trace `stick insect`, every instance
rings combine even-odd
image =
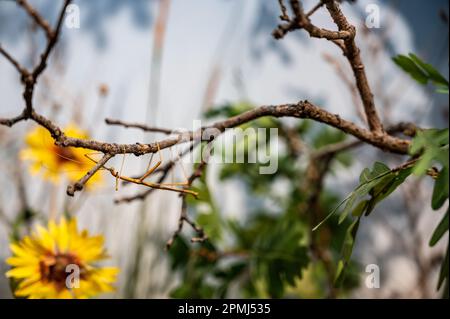
[[[178,192],[184,194],[189,194],[197,198],[199,193],[185,188],[190,187],[190,184],[186,175],[184,168],[180,162],[185,179],[185,182],[159,183],[155,183],[146,181],[146,179],[160,167],[164,160],[159,144],[157,143],[158,154],[159,158],[155,165],[152,165],[153,153],[150,159],[149,163],[147,167],[146,173],[139,178],[135,178],[122,175],[126,154],[123,154],[122,162],[120,170],[116,171],[114,167],[103,166],[101,170],[107,170],[116,180],[116,186],[115,188],[118,192],[119,184],[119,180],[156,189],[166,190],[171,191]],[[97,164],[98,162],[91,155],[99,155],[104,153],[89,153],[84,156],[93,162],[93,163]]]
[[[152,188],[157,189],[172,191],[184,194],[189,194],[197,198],[198,193],[188,189],[190,186],[185,170],[181,162],[180,163],[185,180],[184,182],[160,183],[155,183],[146,181],[148,177],[158,169],[164,161],[159,142],[157,145],[159,160],[152,167],[153,158],[154,154],[151,155],[145,174],[138,178],[126,176],[122,174],[125,162],[126,154],[123,155],[121,166],[119,172],[113,167],[102,166],[101,170],[108,170],[116,180],[115,190],[118,191],[119,185],[119,180]],[[66,153],[66,149],[61,149],[61,151],[54,151],[54,154],[63,160],[81,164],[84,163],[72,157],[69,150]],[[104,154],[100,152],[91,153],[83,154],[86,159],[96,164],[99,162],[93,157],[96,155]],[[42,138],[42,148],[45,149],[45,145],[50,144],[46,140],[48,137],[44,135]],[[51,167],[46,167],[42,162],[42,166],[51,171]],[[179,156],[174,162],[176,162],[180,159]],[[172,149],[171,151],[172,157],[173,157]],[[72,171],[78,171],[77,169]]]

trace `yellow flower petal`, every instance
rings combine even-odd
[[[102,236],[90,236],[86,230],[78,232],[76,219],[62,220],[58,223],[50,220],[46,228],[38,225],[31,236],[24,237],[20,242],[9,244],[14,256],[9,257],[6,262],[13,267],[6,273],[7,277],[13,278],[19,281],[18,287],[14,292],[16,296],[35,299],[42,298],[90,298],[102,293],[114,291],[114,285],[119,269],[112,267],[98,267],[95,262],[107,256],[103,246],[104,240]],[[74,282],[68,276],[76,275],[73,266],[78,266],[81,276],[79,280],[79,287],[68,287],[67,282]]]

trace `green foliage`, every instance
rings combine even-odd
[[[355,217],[360,217],[364,215],[368,216],[372,211],[376,204],[385,198],[390,194],[408,177],[411,172],[411,169],[395,170],[390,170],[384,163],[376,162],[371,171],[369,168],[365,168],[360,175],[359,184],[354,191],[347,196],[328,216],[312,230],[315,231],[345,204],[339,219],[339,223],[345,220],[350,213]]]
[[[339,225],[350,215],[353,221],[347,226],[344,241],[342,245],[341,255],[341,259],[338,264],[335,280],[336,285],[340,285],[343,280],[346,267],[349,263],[358,229],[362,217],[367,216],[371,213],[376,205],[392,193],[411,173],[411,168],[407,168],[400,170],[392,170],[383,163],[376,162],[371,169],[365,168],[360,175],[359,184],[352,193],[351,193],[323,220],[312,230],[315,231],[343,206],[339,219]]]
[[[12,225],[12,228],[10,236],[10,241],[13,242],[20,240],[23,236],[23,234],[24,228],[30,226],[31,221],[36,218],[37,218],[39,214],[35,211],[30,208],[26,208],[21,211],[20,212],[13,221],[11,227]]]
[[[449,228],[449,211],[448,208],[443,218],[436,228],[430,240],[429,245],[432,246],[436,245],[436,244],[443,236],[448,230]]]
[[[414,139],[410,149],[410,154],[416,156],[420,156],[419,160],[415,166],[414,171],[417,175],[423,175],[435,164],[440,165],[441,168],[434,184],[431,205],[434,210],[440,209],[449,198],[449,129],[444,129],[440,130],[434,129],[420,131]],[[429,243],[430,247],[436,245],[448,230],[448,213],[448,207],[445,215],[434,231]],[[438,284],[438,290],[445,281],[448,289],[449,268],[448,261],[448,254],[449,248],[447,243],[447,249],[446,256],[442,264]]]
[[[420,155],[420,158],[418,162],[415,166],[414,173],[419,176],[425,174],[434,164],[438,164],[442,167],[434,187],[432,201],[432,209],[439,209],[445,202],[448,197],[449,190],[448,185],[449,173],[449,129],[444,129],[440,130],[436,129],[430,129],[428,130],[419,131],[412,143],[410,150],[410,154],[414,156]]]
[[[349,214],[353,215],[354,221],[347,227],[346,236],[342,248],[342,257],[339,262],[336,274],[336,283],[340,282],[350,258],[358,228],[362,216],[368,216],[373,210],[376,205],[387,197],[413,173],[418,176],[424,175],[437,164],[441,167],[434,185],[431,205],[434,210],[440,209],[449,198],[449,133],[448,129],[432,129],[419,131],[412,141],[409,154],[417,159],[397,169],[392,170],[383,163],[376,162],[372,169],[365,168],[360,175],[360,182],[356,189],[327,216],[314,230],[318,228],[345,204],[341,213],[340,222],[346,219]],[[418,82],[424,84],[431,82],[438,87],[438,92],[448,93],[449,82],[434,68],[421,60],[412,53],[408,56],[400,55],[393,58],[394,62]],[[431,237],[429,244],[433,246],[441,239],[448,230],[448,207],[447,211]],[[442,265],[438,282],[438,290],[446,280],[446,290],[448,290],[448,254],[449,248],[447,247],[446,256]]]
[[[308,296],[313,291],[315,297],[327,297],[330,276],[340,288],[339,293],[344,294],[358,285],[358,265],[350,259],[362,218],[372,213],[377,205],[391,194],[412,174],[419,176],[429,173],[432,167],[438,165],[432,199],[432,209],[440,209],[448,199],[448,129],[440,130],[420,130],[412,142],[410,152],[414,159],[399,167],[392,169],[378,161],[370,168],[366,168],[361,172],[358,185],[342,202],[327,188],[321,189],[316,207],[310,205],[312,190],[301,185],[307,174],[298,157],[288,152],[282,152],[279,156],[279,170],[273,175],[260,175],[258,164],[236,163],[222,165],[218,177],[224,182],[233,179],[241,181],[248,195],[248,204],[239,215],[239,220],[223,218],[207,185],[206,173],[194,185],[200,195],[197,201],[189,200],[189,213],[205,230],[211,241],[191,246],[182,236],[177,239],[170,251],[172,267],[182,274],[181,284],[172,291],[172,297],[195,298],[228,297],[231,287],[237,287],[243,297],[259,298],[264,297]],[[448,92],[448,81],[431,66],[414,55],[398,56],[392,60],[421,84],[434,83],[440,92]],[[306,144],[318,148],[345,140],[345,134],[330,128],[325,128],[312,121],[300,120],[292,128]],[[235,103],[211,110],[205,116],[209,118],[235,116],[253,108],[250,103]],[[279,119],[263,118],[244,124],[241,128],[278,128],[281,132],[284,125]],[[442,239],[448,230],[449,213],[448,209],[428,242],[433,246]],[[448,288],[448,249],[440,272],[438,288],[445,282]],[[236,147],[243,148],[246,157],[257,151],[249,147],[254,136],[248,136]],[[330,262],[310,258],[318,253],[313,249],[325,249],[331,257]],[[334,158],[334,163],[339,162],[345,166],[351,165],[351,159],[345,152]],[[287,147],[289,138],[280,133],[279,141]],[[286,185],[281,192],[274,186],[281,180]],[[323,212],[331,212],[324,218]],[[329,172],[334,172],[332,164]],[[306,207],[314,211],[305,211]]]
[[[406,72],[414,79],[421,84],[426,84],[431,81],[437,88],[437,92],[442,93],[448,93],[448,89],[449,83],[433,66],[424,62],[418,57],[411,53],[408,56],[400,55],[393,57],[393,61],[401,68]]]
[[[342,256],[338,263],[337,270],[335,276],[334,282],[336,286],[340,286],[344,279],[344,271],[349,263],[356,237],[357,232],[359,227],[361,216],[358,216],[350,225],[347,229],[342,247]]]
[[[310,249],[312,221],[311,216],[322,213],[313,211],[301,211],[308,201],[308,192],[300,187],[305,175],[304,167],[300,165],[297,157],[287,152],[280,152],[278,160],[278,171],[271,175],[259,174],[259,163],[234,163],[220,165],[219,177],[222,181],[239,180],[248,195],[248,205],[239,215],[239,220],[226,218],[221,215],[208,188],[206,175],[193,184],[200,195],[198,201],[189,199],[189,214],[196,217],[196,221],[203,226],[211,241],[206,244],[189,244],[182,238],[177,239],[170,252],[173,267],[182,273],[182,284],[171,293],[175,297],[229,297],[230,287],[237,287],[241,296],[252,298],[270,297],[279,298],[288,296],[305,297],[306,291],[314,290],[317,297],[327,297],[329,270],[334,276],[334,268],[329,269],[320,261],[312,262]],[[318,148],[333,143],[343,141],[346,137],[335,129],[325,128],[311,121],[300,121],[292,128],[305,142]],[[327,239],[320,237],[322,249],[329,249],[333,259],[338,255],[346,234],[333,217],[326,229]],[[252,108],[249,103],[238,103],[224,106],[210,111],[206,116],[210,118],[221,116],[227,117],[234,116]],[[358,266],[351,262],[349,275],[343,283],[343,293],[358,286]],[[327,189],[320,193],[320,205],[325,212],[335,206],[338,198]],[[278,119],[265,118],[246,124],[243,128],[249,127],[282,128],[282,124]],[[350,165],[350,157],[344,153],[335,160],[345,165]],[[249,143],[243,142],[245,157],[256,151],[250,148]],[[284,181],[285,188],[281,193],[274,184]],[[287,144],[287,137],[279,133],[279,142]],[[306,270],[315,276],[313,281],[305,277]]]
[[[213,269],[216,263],[216,248],[208,242],[200,244],[194,248],[181,237],[177,237],[169,251],[171,259],[172,270],[181,270],[183,277],[182,283],[171,292],[171,297],[176,298],[210,298],[214,297],[215,290],[214,287],[210,281],[210,279],[203,275]]]
[[[259,233],[255,240],[251,250],[253,255],[253,261],[255,265],[257,279],[266,280],[267,291],[271,297],[279,298],[283,296],[286,283],[291,286],[295,285],[295,278],[302,278],[302,272],[309,262],[306,245],[301,241],[304,234],[303,227],[295,219],[283,218],[278,221],[267,225],[265,232]]]

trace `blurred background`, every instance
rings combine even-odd
[[[134,0],[75,0],[80,12],[80,29],[63,27],[61,38],[37,87],[34,104],[37,110],[53,119],[61,126],[73,123],[88,131],[92,138],[119,143],[152,142],[165,136],[108,126],[103,121],[107,117],[162,127],[192,129],[193,120],[202,119],[204,113],[225,105],[239,105],[244,102],[253,106],[295,102],[307,99],[344,118],[361,123],[358,113],[360,108],[346,79],[353,80],[350,68],[338,48],[326,41],[311,38],[303,31],[291,32],[283,40],[275,41],[270,34],[279,22],[279,8],[276,0]],[[115,204],[115,199],[143,192],[139,186],[123,186],[116,192],[113,178],[104,173],[103,185],[68,198],[65,193],[68,182],[63,180],[55,185],[29,172],[27,163],[17,159],[25,145],[24,136],[36,124],[23,122],[9,129],[0,126],[0,274],[8,270],[4,260],[10,255],[8,240],[13,231],[26,232],[26,225],[45,221],[50,214],[66,212],[77,217],[82,227],[105,236],[111,258],[107,263],[121,268],[117,292],[109,297],[120,298],[168,298],[186,279],[186,269],[173,269],[173,259],[163,247],[176,228],[181,203],[177,194],[161,191],[154,192],[143,201]],[[391,59],[394,55],[414,53],[433,65],[448,78],[448,0],[422,1],[418,0],[374,1],[359,0],[354,3],[343,2],[342,9],[358,30],[357,39],[381,116],[386,125],[409,120],[422,127],[448,127],[448,96],[435,94],[432,89],[420,86],[395,66]],[[435,285],[445,242],[430,249],[427,245],[429,236],[443,214],[430,209],[431,183],[425,179],[411,179],[362,223],[353,257],[356,277],[364,276],[365,264],[378,264],[381,272],[381,288],[369,290],[362,281],[349,287],[341,297],[366,298],[411,298],[436,297]],[[0,0],[0,43],[27,67],[34,65],[45,45],[45,36],[13,1]],[[223,164],[213,164],[208,167],[207,183],[221,220],[245,221],[255,203],[253,191],[238,175],[223,179]],[[326,175],[325,186],[338,198],[344,198],[357,184],[359,172],[378,158],[392,167],[402,162],[399,158],[365,146],[349,152],[352,165],[336,164],[332,174]],[[17,116],[23,107],[21,80],[15,70],[4,58],[0,58],[0,117]],[[310,280],[295,283],[283,296],[306,298],[326,297],[327,293]],[[59,1],[29,0],[53,24],[59,10]],[[377,4],[380,9],[380,29],[369,29],[364,26],[367,4]],[[148,160],[129,156],[123,168],[129,176],[144,171]],[[311,18],[315,24],[330,29],[334,26],[326,11],[320,10]],[[282,179],[267,186],[272,194],[286,194],[286,184]],[[0,298],[11,298],[7,279],[0,275]],[[246,296],[239,284],[227,290],[226,297]],[[215,243],[219,246],[228,244],[226,236]],[[307,0],[304,8],[312,8],[316,2]],[[116,157],[112,165],[119,167],[122,158]],[[163,154],[168,161],[174,155],[167,151]],[[184,178],[178,171],[174,179]],[[262,292],[252,295],[266,297]]]

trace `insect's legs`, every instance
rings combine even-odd
[[[159,161],[144,174],[139,180],[141,182],[143,181],[150,175],[160,166],[163,161],[163,158],[162,153],[160,149],[159,143],[157,143],[158,153],[159,157]]]
[[[116,181],[115,190],[118,191],[119,187],[119,178],[122,174],[123,169],[125,161],[126,155],[124,152],[123,156],[120,170],[118,174],[116,176]]]

